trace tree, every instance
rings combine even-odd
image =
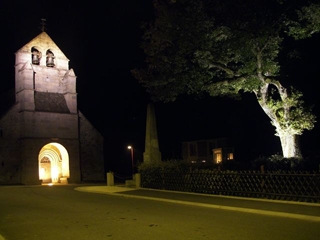
[[[142,47],[146,55],[146,68],[132,70],[133,75],[149,92],[153,100],[166,102],[175,101],[180,94],[198,95],[207,94],[211,96],[226,96],[241,99],[241,94],[246,92],[255,94],[257,101],[275,128],[276,134],[280,139],[284,158],[301,157],[300,149],[296,138],[306,130],[311,130],[314,126],[316,119],[310,108],[304,107],[303,94],[297,90],[281,70],[281,50],[288,39],[300,39],[309,37],[320,31],[320,5],[315,3],[303,6],[304,1],[268,0],[244,0],[240,1],[224,0],[154,0],[155,16],[154,22],[144,25],[145,32],[142,43]]]

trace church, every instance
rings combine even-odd
[[[44,30],[41,33],[21,48],[15,54],[15,102],[0,118],[0,184],[17,184],[30,185],[53,184],[62,184],[88,182],[100,182],[105,181],[104,138],[94,127],[77,107],[76,77],[74,70],[69,68],[69,60]]]

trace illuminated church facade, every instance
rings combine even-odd
[[[69,60],[44,30],[32,40],[16,52],[15,57],[15,103],[4,115],[0,116],[0,184],[13,184],[36,185],[51,183],[61,184],[87,182],[99,182],[105,180],[104,157],[104,138],[92,125],[78,109],[77,105],[76,76],[73,69],[69,69]]]

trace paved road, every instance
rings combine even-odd
[[[280,202],[269,202],[191,194],[143,189],[130,189],[122,187],[71,185],[64,186],[30,186],[0,187],[0,232],[6,240],[21,240],[86,239],[138,239],[155,240],[162,239],[208,239],[213,240],[217,239],[264,240],[306,239],[315,240],[319,239],[320,235],[319,204],[296,204]]]
[[[200,206],[210,208],[215,208],[234,211],[247,212],[274,216],[294,218],[304,220],[315,221],[320,223],[320,204],[316,203],[305,203],[301,202],[279,201],[247,198],[210,195],[204,194],[187,193],[172,191],[167,191],[152,189],[146,189],[142,188],[138,189],[132,188],[128,188],[121,186],[103,186],[92,186],[76,187],[74,190],[94,193],[107,194],[112,194],[125,197],[140,198],[158,201],[170,202],[189,205]]]

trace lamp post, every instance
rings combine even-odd
[[[129,148],[131,152],[131,156],[132,170],[132,176],[134,176],[134,162],[133,151],[133,147],[132,146],[128,146],[128,150]]]

